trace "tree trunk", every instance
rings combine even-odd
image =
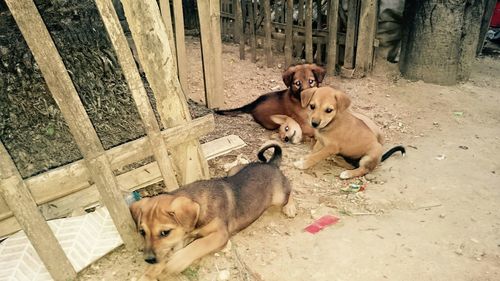
[[[400,69],[404,77],[413,80],[422,80],[426,82],[448,85],[452,85],[468,79],[471,71],[471,65],[474,59],[478,40],[482,13],[484,8],[481,0],[468,0],[464,1],[456,0],[427,0],[423,1],[413,0],[407,0],[405,6],[404,17],[404,25],[405,29],[403,33]]]

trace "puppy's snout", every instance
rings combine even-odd
[[[287,135],[284,139],[285,142],[288,142],[289,141],[289,137]]]
[[[145,261],[150,264],[154,264],[157,263],[157,260],[155,256],[153,255],[149,256],[147,256],[145,257]]]
[[[311,123],[312,127],[317,128],[319,126],[320,122],[315,120],[312,120]]]

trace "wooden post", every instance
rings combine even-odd
[[[60,56],[53,42],[33,1],[29,0],[22,0],[14,1],[8,0],[9,8],[21,31],[43,75],[47,85],[54,99],[57,103],[75,141],[86,161],[87,166],[107,208],[124,242],[129,250],[136,249],[139,244],[139,238],[129,210],[118,187],[102,145],[92,124],[89,119]]]
[[[374,43],[377,25],[377,0],[361,0],[360,14],[357,45],[356,52],[356,58],[355,67],[357,76],[364,76],[372,69],[374,50]]]
[[[177,68],[175,43],[173,29],[171,14],[170,7],[170,0],[159,0],[159,3],[161,14],[162,19],[165,26],[165,27],[169,41],[169,46],[173,55],[175,68],[176,67]]]
[[[27,187],[4,146],[0,142],[0,191],[1,197],[7,204],[19,223],[53,279],[62,281],[71,280],[76,278],[76,272],[71,264],[49,226],[40,212]],[[11,10],[13,0],[6,0]]]
[[[110,0],[97,0],[96,4],[111,41],[116,53],[119,62],[133,98],[137,106],[144,127],[156,161],[160,170],[165,184],[170,191],[178,188],[178,185],[170,158],[169,159],[167,148],[163,138],[162,138],[160,130],[141,78],[136,68],[135,62],[122,29],[118,18]]]
[[[317,25],[316,30],[321,30],[322,20],[322,1],[324,0],[318,0],[316,1],[317,5],[316,7],[317,13]]]
[[[335,70],[337,62],[337,40],[338,18],[339,0],[331,0],[330,3],[328,15],[328,38],[327,61],[327,65],[326,70],[329,75],[335,75]]]
[[[222,106],[224,102],[224,94],[222,84],[222,63],[221,59],[222,55],[222,47],[220,29],[220,7],[219,0],[197,0],[198,10],[199,15],[202,46],[202,54],[204,73],[206,103],[209,108],[217,108]]]
[[[265,39],[265,43],[264,45],[266,57],[267,67],[272,67],[273,65],[272,48],[272,43],[271,32],[272,34],[271,25],[271,12],[270,5],[269,1],[265,0],[263,0],[264,17],[265,17],[264,23]]]
[[[250,28],[250,32],[251,54],[251,61],[255,63],[257,60],[257,56],[256,52],[257,52],[255,28],[255,13],[254,6],[252,2],[253,1],[247,1],[248,5],[247,7],[249,14]]]
[[[285,68],[292,64],[292,51],[293,37],[292,39],[293,33],[293,0],[286,0],[286,17],[285,38],[285,44],[284,48],[285,58]]]
[[[312,32],[312,0],[306,0],[305,15],[305,35],[306,39],[305,44],[305,58],[307,62],[312,63],[313,63],[313,53]]]
[[[343,67],[347,69],[354,69],[354,57],[356,41],[357,30],[358,16],[358,0],[352,0],[354,1],[349,1],[348,6],[348,11],[347,9],[348,16],[346,36],[345,52],[344,61]]]
[[[298,3],[298,25],[302,27],[304,24],[304,0],[299,0]]]
[[[164,26],[161,22],[159,10],[155,0],[136,1],[132,0],[122,0],[124,9],[141,62],[156,99],[161,120],[165,128],[184,124],[191,119],[185,96],[182,91],[172,59],[172,54],[169,48],[164,48],[169,45],[167,35]],[[208,166],[199,145],[199,141],[190,141],[170,150],[177,174],[179,183],[185,184],[200,179],[209,177]],[[219,72],[213,74],[221,76]]]
[[[185,94],[188,92],[187,71],[187,60],[185,40],[184,26],[183,9],[182,4],[182,0],[173,0],[173,4],[175,25],[175,37],[177,60],[178,75],[179,79],[182,89]]]
[[[234,0],[236,4],[235,5],[235,35],[236,33],[239,39],[239,50],[240,60],[244,60],[245,58],[245,40],[244,27],[245,23],[243,22],[242,11],[241,0]]]

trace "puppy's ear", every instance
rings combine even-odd
[[[290,87],[291,86],[293,82],[293,78],[296,71],[296,66],[289,66],[285,72],[283,72],[282,77],[284,84],[288,87]]]
[[[302,108],[308,107],[307,106],[310,102],[313,96],[317,89],[318,88],[308,88],[310,89],[303,90],[301,93],[301,102]]]
[[[315,64],[312,64],[311,66],[311,70],[313,73],[315,77],[317,84],[323,83],[322,82],[326,74],[326,70],[322,67]]]
[[[194,229],[199,217],[200,208],[199,204],[184,196],[181,196],[174,199],[171,203],[171,207],[175,220],[186,229]]]
[[[335,97],[337,104],[338,111],[341,112],[345,110],[350,106],[351,102],[350,98],[347,95],[347,94],[342,91],[336,91],[335,93]]]
[[[271,114],[270,119],[277,124],[281,125],[285,123],[287,118],[289,118],[285,115],[282,115],[278,114],[276,115],[272,115]]]
[[[149,199],[150,198],[144,198],[140,200],[133,203],[129,208],[132,216],[137,226],[139,226],[141,222],[142,210],[142,208]]]

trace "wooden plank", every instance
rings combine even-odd
[[[135,62],[122,29],[117,15],[113,7],[111,0],[101,0],[96,2],[97,7],[116,53],[118,61],[120,65],[129,88],[136,105],[148,138],[150,146],[152,149],[154,157],[158,165],[167,189],[172,190],[177,189],[178,185],[169,155],[152,107],[149,101],[146,90],[136,67]],[[171,12],[166,10],[164,11],[169,13]],[[167,2],[165,6],[169,6]]]
[[[158,0],[162,18],[168,38],[168,45],[170,48],[173,58],[174,67],[177,68],[176,54],[176,50],[174,36],[172,21],[170,6],[170,0]]]
[[[285,38],[284,52],[285,54],[285,68],[292,64],[292,51],[293,37],[292,39],[293,33],[293,0],[286,0],[286,17]]]
[[[265,51],[267,67],[271,67],[273,66],[272,45],[272,37],[271,32],[272,34],[271,25],[271,10],[269,1],[265,0],[262,0],[264,7],[263,6],[264,15],[264,26],[265,38],[264,51]]]
[[[64,252],[44,218],[39,211],[33,199],[8,153],[2,143],[0,143],[0,194],[14,214],[46,268],[54,280],[66,280],[76,278],[76,272]],[[28,5],[23,5],[18,0],[19,6],[8,0],[6,2],[16,19],[33,17],[36,21],[36,14],[31,13],[34,6],[33,2],[30,10]],[[21,11],[20,8],[26,8]]]
[[[331,0],[330,3],[328,17],[329,22],[328,27],[329,33],[328,40],[327,59],[327,63],[326,70],[329,75],[335,75],[335,71],[337,62],[337,58],[338,54],[337,52],[338,46],[337,41],[338,18],[339,0]]]
[[[224,98],[225,98],[223,86],[222,59],[222,43],[220,17],[220,0],[210,0],[210,7],[209,11],[210,15],[210,34],[212,37],[212,54],[214,62],[214,84],[215,86],[214,93],[211,95],[213,100],[210,104],[211,104],[211,108],[216,108],[220,107],[224,105]]]
[[[317,20],[317,24],[316,29],[319,30],[321,29],[322,23],[322,4],[323,0],[316,0]]]
[[[188,64],[187,61],[186,48],[185,39],[184,24],[183,11],[182,0],[173,0],[173,5],[175,25],[175,40],[177,55],[177,60],[178,76],[183,92],[187,93],[188,89],[187,74],[188,70],[187,69]]]
[[[172,59],[172,54],[169,48],[164,48],[169,44],[165,28],[161,21],[158,7],[155,0],[136,1],[130,0],[123,0],[122,2],[127,20],[129,24],[134,41],[137,47],[138,55],[156,99],[158,111],[165,128],[183,124],[191,120],[190,114],[184,93],[182,91]],[[198,179],[209,177],[208,166],[199,147],[199,143],[195,140],[183,144],[171,150],[172,161],[178,176],[178,182],[183,184]],[[220,73],[215,74],[222,80]]]
[[[101,143],[89,119],[60,56],[50,35],[47,30],[39,13],[33,2],[28,0],[11,1],[10,9],[43,75],[47,85],[54,99],[57,103],[75,141],[86,161],[87,167],[103,198],[103,201],[108,208],[120,234],[128,249],[136,249],[139,244],[139,238],[135,231],[135,226],[127,205],[122,199],[114,175],[104,174],[112,169],[106,157]]]
[[[354,68],[354,59],[356,40],[358,20],[358,4],[359,0],[355,0],[353,1],[349,1],[348,6],[348,11],[347,9],[348,16],[346,38],[345,51],[343,68],[350,69]]]
[[[255,18],[255,10],[252,1],[247,1],[247,8],[249,16],[249,22],[250,20],[249,27],[250,44],[251,48],[251,61],[255,63],[257,60],[257,51],[255,23],[256,23]]]
[[[78,184],[87,183],[85,187],[74,192],[66,196],[57,198],[51,201],[39,206],[39,208],[46,220],[64,217],[72,213],[73,210],[84,209],[95,205],[99,200],[99,194],[95,184],[85,181]],[[126,190],[130,191],[139,189],[161,181],[162,179],[160,171],[156,162],[152,162],[117,176],[116,179],[120,190]],[[238,136],[230,135],[225,137],[202,144],[201,148],[204,154],[207,159],[212,159],[234,150],[245,146],[246,145]],[[11,234],[21,229],[11,212],[0,220],[0,238]],[[58,186],[49,178],[42,183],[46,186],[54,186],[64,188],[63,186]]]
[[[372,69],[374,52],[374,43],[377,25],[377,0],[361,0],[358,34],[358,38],[356,52],[356,60],[355,64],[356,72],[356,76],[363,77]]]
[[[313,52],[312,31],[312,0],[306,0],[305,15],[305,36],[306,40],[305,41],[305,56],[306,62],[311,63],[313,63]]]
[[[236,36],[234,37],[238,37],[239,43],[239,52],[240,60],[244,60],[245,58],[245,42],[244,25],[243,21],[242,14],[241,0],[234,0],[235,2],[235,32]]]
[[[299,26],[303,26],[304,24],[304,0],[299,0],[298,3],[298,24]]]

